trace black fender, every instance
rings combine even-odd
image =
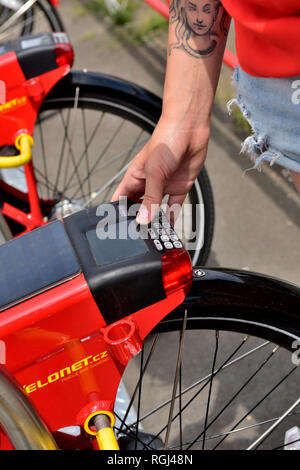
[[[261,336],[265,336],[265,326],[268,325],[268,339],[292,350],[295,345],[295,341],[300,340],[300,288],[290,283],[261,274],[240,270],[202,267],[194,269],[193,282],[189,293],[183,303],[165,318],[165,324],[172,325],[181,320],[186,309],[190,320],[201,318],[201,328],[215,328],[216,318],[220,319],[219,327],[228,330],[245,332],[251,335]],[[289,332],[289,337],[283,334],[283,330]],[[195,320],[195,328],[199,328],[199,323],[197,327]],[[239,329],[242,323],[244,328]]]
[[[63,99],[67,96],[74,97],[77,89],[81,98],[89,99],[91,104],[93,98],[97,97],[98,100],[104,99],[125,107],[130,102],[131,109],[139,111],[139,113],[142,108],[144,116],[148,117],[153,129],[160,117],[162,108],[162,100],[157,96],[151,92],[140,86],[131,82],[113,76],[87,71],[74,71],[72,70],[56,84],[47,96],[45,100],[48,108],[51,107],[51,100],[59,98]],[[124,108],[124,115],[127,113]]]

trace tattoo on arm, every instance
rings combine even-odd
[[[175,24],[175,33],[177,42],[169,45],[169,56],[174,48],[182,49],[190,55],[196,58],[206,57],[211,56],[214,52],[220,39],[220,35],[227,36],[230,22],[230,18],[219,0],[171,0],[170,5],[170,24]]]

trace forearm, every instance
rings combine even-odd
[[[141,224],[147,224],[154,216],[164,196],[168,194],[168,205],[171,212],[178,213],[178,206],[182,205],[204,163],[206,156],[209,137],[209,120],[220,71],[227,34],[225,24],[230,25],[219,0],[171,0],[168,58],[164,92],[162,116],[151,137],[145,146],[135,157],[113,197],[116,201],[122,196],[127,196],[134,200],[145,196],[136,221]],[[194,30],[192,34],[191,24]]]
[[[172,0],[170,6],[170,17],[167,66],[164,91],[162,118],[170,124],[175,123],[184,131],[196,131],[200,129],[209,129],[209,121],[213,102],[219,78],[222,61],[230,20],[220,2],[215,0],[208,2],[197,0]]]

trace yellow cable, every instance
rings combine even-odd
[[[87,433],[96,437],[97,442],[100,450],[119,450],[119,445],[114,432],[113,427],[115,423],[115,417],[113,413],[109,411],[104,410],[95,412],[88,416],[84,423],[84,428]],[[103,428],[96,432],[91,429],[89,425],[93,417],[94,417],[100,414],[104,414],[109,418],[111,427],[107,427]]]
[[[120,449],[118,443],[118,442],[115,436],[114,431],[112,428],[103,428],[96,433],[96,439],[100,450],[118,450]]]
[[[31,149],[34,143],[32,136],[28,134],[21,134],[16,138],[15,142],[15,146],[20,152],[20,154],[16,156],[0,156],[0,168],[10,168],[22,166],[26,164],[31,160],[32,154]]]

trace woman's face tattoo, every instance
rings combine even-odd
[[[186,12],[187,22],[189,27],[195,35],[203,36],[209,34],[215,22],[216,18],[218,2],[214,1],[198,0],[189,1],[191,0],[184,0],[184,7]]]
[[[175,24],[175,34],[177,42],[170,44],[169,49],[169,55],[173,49],[181,49],[194,57],[198,58],[212,55],[216,48],[221,35],[226,35],[225,24],[229,18],[220,1],[218,0],[171,0],[170,7],[170,24]]]

